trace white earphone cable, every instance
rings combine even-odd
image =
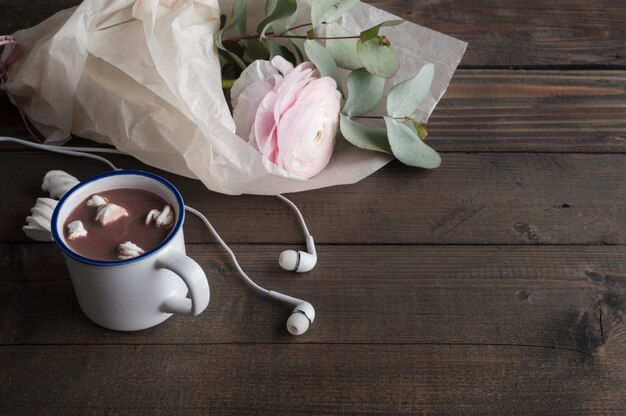
[[[230,248],[223,240],[208,220],[202,213],[191,207],[185,205],[185,209],[189,212],[195,215],[202,220],[216,240],[228,254],[230,257],[237,270],[246,283],[254,290],[263,295],[268,296],[269,294],[269,290],[263,288],[254,282],[243,270],[239,264],[234,253]]]
[[[63,149],[70,149],[74,151],[82,152],[97,153],[102,153],[117,154],[121,155],[130,156],[129,154],[114,148],[88,147],[76,147],[72,146],[72,147],[61,145],[46,145],[54,148],[62,150]]]
[[[121,170],[108,160],[104,158],[87,152],[96,152],[127,155],[115,149],[79,147],[64,147],[35,143],[28,141],[11,137],[0,136],[0,142],[11,142],[43,150],[66,155],[73,156],[90,158],[105,163],[114,170]],[[256,284],[243,270],[239,264],[235,254],[220,236],[206,217],[200,211],[185,205],[185,209],[199,218],[206,226],[216,240],[229,255],[238,272],[246,284],[254,290],[263,295],[268,296],[270,291]],[[292,201],[281,195],[276,196],[289,205],[295,212],[307,238],[311,237],[303,217],[299,209]]]
[[[308,229],[305,221],[299,209],[292,201],[280,194],[277,195],[277,197],[289,205],[296,214],[303,230],[307,238],[311,238],[311,235]]]
[[[104,163],[111,167],[114,170],[120,170],[110,161],[102,157],[88,153],[84,151],[95,152],[118,153],[117,151],[111,152],[112,149],[104,149],[78,148],[54,146],[36,143],[11,137],[1,136],[0,138],[0,142],[11,142],[51,152],[73,156],[90,158]]]

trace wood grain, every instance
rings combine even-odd
[[[355,185],[341,186],[296,194],[291,197],[301,208],[318,243],[383,244],[626,244],[626,209],[615,201],[626,200],[626,154],[613,154],[451,153],[444,155],[443,166],[433,172],[410,168],[395,162]],[[231,197],[207,191],[200,182],[157,171],[177,185],[188,204],[205,213],[227,241],[301,244],[303,238],[295,216],[287,206],[276,198],[256,196]],[[37,196],[45,196],[40,187],[45,172],[52,169],[65,169],[81,180],[107,170],[106,165],[93,161],[39,152],[0,152],[0,176],[13,178],[12,186],[0,188],[0,208],[5,219],[0,224],[0,241],[27,241],[21,228]],[[186,237],[188,242],[213,242],[212,238],[197,219],[189,217]],[[112,157],[118,165],[127,168],[142,168],[154,171],[126,157]]]
[[[601,0],[592,2],[581,0],[529,0],[525,1],[515,0],[430,0],[417,3],[409,0],[378,0],[366,2],[411,21],[471,43],[461,65],[476,67],[531,67],[562,65],[600,67],[626,67],[626,44],[624,40],[626,29],[623,23],[626,19],[626,5],[623,1]],[[0,0],[0,33],[7,34],[31,26],[43,20],[57,11],[79,4],[79,0],[66,0],[56,1]]]
[[[18,245],[17,253],[8,253],[0,283],[0,298],[5,298],[4,317],[0,322],[0,344],[135,344],[258,343],[316,343],[521,345],[571,351],[604,359],[622,350],[626,339],[623,317],[626,312],[626,255],[622,247],[424,246],[319,246],[319,264],[313,272],[297,277],[278,268],[276,260],[284,245],[234,246],[243,267],[263,286],[306,299],[316,307],[317,319],[307,335],[296,339],[287,334],[284,326],[291,309],[254,294],[243,285],[225,253],[214,245],[189,245],[188,254],[202,265],[211,283],[212,300],[208,310],[197,318],[175,316],[159,327],[133,333],[120,333],[104,330],[88,321],[79,309],[60,254],[52,244]],[[15,250],[14,246],[0,245],[0,253]]]
[[[470,42],[461,66],[429,122],[429,143],[443,154],[443,167],[433,172],[411,169],[394,162],[359,183],[293,195],[318,243],[319,262],[314,272],[299,276],[280,270],[275,262],[281,249],[303,247],[300,229],[292,212],[276,198],[254,196],[230,197],[207,191],[199,182],[164,173],[122,156],[110,157],[120,167],[147,169],[164,175],[180,188],[187,203],[205,212],[236,252],[244,268],[263,286],[308,300],[316,307],[317,319],[305,337],[291,338],[283,327],[291,309],[254,295],[241,283],[227,257],[197,219],[188,217],[185,226],[188,252],[207,272],[212,292],[210,308],[196,318],[175,316],[156,328],[130,333],[107,331],[88,321],[78,306],[61,254],[52,243],[31,243],[20,229],[40,190],[45,171],[62,168],[82,180],[108,169],[98,162],[31,151],[15,145],[0,146],[0,415],[158,414],[335,415],[623,415],[626,404],[626,250],[626,172],[626,41],[626,2],[619,0],[424,0],[379,0],[368,2],[408,19]],[[79,0],[0,0],[0,35],[32,25]],[[0,98],[0,135],[29,137],[16,110],[4,97]]]
[[[367,2],[411,21],[469,42],[469,47],[462,62],[463,66],[494,67],[588,66],[604,68],[613,66],[626,67],[626,45],[624,41],[626,13],[626,5],[623,1],[605,0],[586,1],[582,0],[529,0],[525,1],[515,0],[431,0],[419,2],[408,0],[380,0]]]
[[[428,124],[429,135],[428,140],[438,151],[521,151],[544,152],[624,152],[626,143],[626,71],[590,71],[458,70],[444,98],[436,108]]]
[[[323,345],[209,345],[168,346],[158,345],[130,346],[27,346],[0,347],[0,406],[10,415],[128,414],[293,415],[491,415],[495,414],[518,415],[621,415],[625,404],[623,393],[626,383],[626,367],[623,362],[614,365],[568,352],[541,348],[478,346],[357,345],[327,344]]]

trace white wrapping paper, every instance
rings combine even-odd
[[[386,164],[393,157],[380,153],[361,150],[340,139],[328,166],[316,177],[306,180],[294,176],[274,165],[234,133],[235,126],[221,89],[220,62],[212,39],[219,26],[220,7],[229,15],[234,0],[144,0],[85,0],[80,6],[60,12],[39,25],[13,34],[23,48],[21,56],[8,70],[6,88],[13,100],[18,100],[22,108],[50,143],[62,143],[72,134],[112,145],[149,165],[200,180],[211,190],[228,194],[275,194],[301,191],[359,181]],[[385,28],[384,32],[394,43],[400,55],[401,69],[392,82],[396,83],[412,76],[425,62],[435,63],[435,77],[431,93],[419,108],[420,117],[426,120],[445,91],[466,47],[465,43],[406,21],[398,27]],[[397,17],[365,4],[361,4],[339,22],[353,33]],[[301,11],[304,15],[308,12],[304,6]]]

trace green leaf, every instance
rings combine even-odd
[[[391,153],[391,149],[387,137],[387,132],[384,130],[363,125],[355,121],[345,114],[341,113],[340,116],[340,129],[343,137],[355,146],[360,148],[387,153]]]
[[[420,70],[417,75],[393,87],[390,91],[387,98],[387,113],[394,117],[403,117],[412,115],[428,93],[430,89],[434,75],[434,64],[426,64]]]
[[[217,32],[214,37],[217,45],[219,49],[225,50],[222,44],[222,37],[224,33],[232,28],[235,28],[235,30],[239,35],[243,35],[237,31],[241,30],[243,27],[243,34],[245,34],[247,21],[247,0],[237,0],[233,6],[231,19],[222,25],[222,29]]]
[[[303,39],[295,39],[297,38],[291,39],[291,40],[296,49],[296,51],[301,62],[303,62],[307,60],[309,60],[306,54],[305,49],[305,40]]]
[[[246,30],[247,6],[247,0],[237,0],[233,6],[232,16],[230,21],[225,24],[222,29],[217,32],[214,37],[214,41],[217,47],[228,55],[236,65],[243,69],[247,66],[242,58],[243,54],[240,55],[226,48],[222,42],[222,37],[224,33],[232,28],[234,28],[237,33],[243,28],[243,34]]]
[[[265,15],[267,16],[271,14],[275,9],[276,8],[277,0],[267,0],[265,4]],[[254,1],[258,1],[260,0],[256,0]]]
[[[360,39],[357,44],[357,52],[365,68],[372,74],[385,78],[391,78],[396,74],[399,68],[399,62],[397,54],[392,45],[388,42],[383,42],[379,39],[374,38],[362,43]]]
[[[270,27],[273,23],[283,19],[288,19],[297,12],[297,0],[274,0],[275,6],[270,14],[264,19],[260,22],[257,28],[257,32],[261,37],[265,37],[265,33]]]
[[[241,70],[246,69],[247,65],[240,56],[237,52],[232,51],[225,48],[219,48],[218,52],[227,62],[237,67]],[[232,45],[239,51],[243,52],[243,50],[239,44],[235,44],[237,45]]]
[[[270,52],[271,56],[270,60],[276,56],[280,56],[284,58],[295,66],[297,64],[296,60],[296,56],[286,46],[278,45],[274,44],[276,43],[271,43],[271,50]]]
[[[373,109],[378,103],[382,97],[385,83],[384,79],[377,76],[373,75],[366,70],[362,68],[353,72],[349,75],[347,80],[348,90],[348,96],[346,102],[342,111],[349,115],[364,115]]]
[[[323,22],[329,23],[341,17],[353,7],[361,1],[358,0],[311,0],[311,18],[314,29],[318,29]]]
[[[247,0],[237,0],[233,6],[231,25],[235,32],[240,36],[244,36],[247,32]]]
[[[417,135],[409,126],[390,117],[384,117],[387,128],[388,137],[392,152],[397,159],[406,165],[431,169],[439,167],[441,163],[441,159],[438,153],[426,144]]]
[[[382,27],[396,26],[404,22],[404,20],[392,20],[390,21],[386,21],[379,24],[371,28],[361,32],[360,37],[361,42],[366,42],[370,40],[370,39],[374,39],[379,37],[379,32]]]
[[[317,68],[322,76],[327,76],[332,78],[336,81],[338,90],[342,93],[341,81],[338,74],[338,69],[334,60],[328,51],[321,44],[314,40],[306,40],[304,44],[305,51],[308,57]]]
[[[242,42],[246,48],[246,54],[252,61],[260,59],[263,60],[269,60],[270,55],[268,50],[264,44],[264,43],[257,39],[250,39],[242,41]]]
[[[298,5],[295,12],[289,16],[285,18],[276,20],[270,24],[273,32],[273,33],[281,35],[288,31],[288,29],[292,27],[297,19],[298,15]],[[268,0],[266,4],[266,15],[270,14],[276,9],[276,5],[279,0]]]
[[[363,67],[362,63],[357,52],[357,43],[358,39],[328,39],[325,44],[326,48],[335,60],[338,66],[345,69],[354,70]],[[325,26],[326,38],[351,36],[352,34],[347,31],[337,23],[333,22]]]

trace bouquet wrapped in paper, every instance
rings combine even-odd
[[[467,44],[409,22],[398,23],[399,18],[358,1],[296,0],[241,1],[191,0],[86,0],[79,6],[60,12],[40,24],[12,35],[21,50],[4,75],[3,88],[51,144],[63,144],[72,134],[111,145],[149,165],[202,181],[211,190],[228,194],[278,194],[357,182],[396,157],[406,164],[431,168],[439,164],[438,154],[423,142],[423,125],[445,91]],[[235,85],[224,84],[229,73]],[[3,60],[12,52],[6,47]]]

